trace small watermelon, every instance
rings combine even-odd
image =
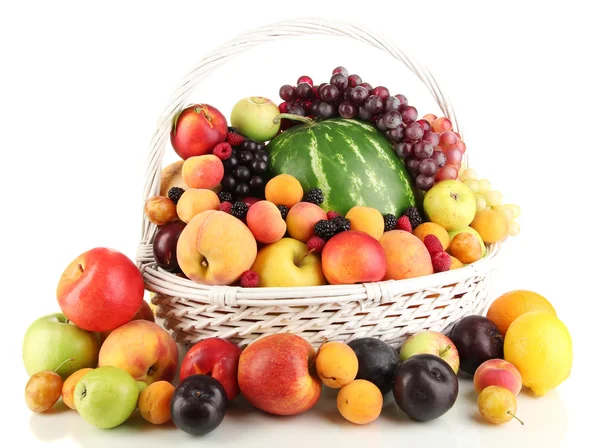
[[[356,205],[372,207],[384,214],[391,213],[398,216],[409,206],[415,206],[417,191],[412,183],[410,175],[403,162],[395,153],[392,145],[382,133],[369,123],[353,119],[335,118],[295,126],[278,135],[265,148],[270,154],[270,175],[290,174],[299,180],[305,191],[316,187],[322,190],[325,198],[321,206],[324,210],[332,210],[345,215],[349,209]]]

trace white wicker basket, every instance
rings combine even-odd
[[[397,348],[407,336],[425,329],[447,332],[455,321],[466,315],[483,313],[487,308],[495,258],[499,249],[499,244],[489,246],[485,258],[463,268],[412,279],[350,285],[288,288],[248,288],[203,285],[167,272],[158,267],[153,256],[152,244],[157,228],[144,215],[142,237],[137,256],[137,262],[145,280],[147,289],[154,293],[152,300],[158,307],[158,316],[164,319],[164,324],[178,342],[191,344],[208,337],[223,337],[243,346],[262,336],[287,332],[300,335],[317,347],[324,339],[346,341],[365,336],[380,338]],[[188,96],[204,78],[232,58],[259,44],[282,38],[312,34],[350,37],[384,51],[401,62],[422,80],[435,99],[444,115],[452,120],[456,130],[460,132],[459,125],[451,105],[430,73],[386,39],[353,25],[332,20],[304,19],[280,22],[252,30],[222,45],[204,57],[183,79],[173,95],[169,106],[160,117],[157,130],[151,142],[143,201],[159,193],[163,156],[174,116],[187,105]]]

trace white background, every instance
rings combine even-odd
[[[598,260],[598,194],[598,43],[600,39],[594,2],[474,2],[392,2],[256,1],[246,2],[169,1],[158,5],[150,2],[4,2],[0,8],[0,106],[2,211],[0,255],[4,319],[2,330],[3,352],[3,435],[26,445],[71,446],[172,446],[347,446],[528,446],[574,446],[594,422],[599,397],[597,372]],[[381,419],[367,427],[353,427],[338,416],[332,396],[324,398],[317,409],[295,418],[275,419],[236,404],[219,430],[198,441],[172,428],[150,428],[137,420],[112,431],[95,430],[75,414],[31,415],[22,398],[27,377],[20,358],[22,334],[35,318],[58,310],[54,290],[64,268],[77,254],[97,246],[114,247],[134,259],[141,228],[142,194],[146,155],[155,124],[180,79],[206,52],[243,31],[278,20],[304,16],[319,16],[347,20],[388,36],[429,68],[449,94],[462,124],[472,167],[504,193],[505,201],[522,205],[521,234],[505,246],[494,294],[518,288],[532,289],[548,297],[572,333],[575,359],[571,378],[544,398],[519,395],[519,413],[527,425],[486,426],[478,420],[469,381],[462,380],[460,401],[446,416],[428,424],[411,423],[388,408]],[[440,112],[411,72],[388,56],[346,39],[309,37],[259,48],[224,66],[195,91],[190,101],[211,103],[228,115],[233,104],[242,97],[261,94],[276,100],[279,86],[307,73],[318,82],[326,81],[335,65],[344,65],[370,83],[387,85],[395,93],[404,93],[421,114]]]

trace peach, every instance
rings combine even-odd
[[[180,235],[177,245],[177,260],[182,271],[189,279],[197,282],[212,285],[229,285],[238,280],[242,273],[251,268],[257,254],[257,243],[252,233],[244,223],[233,216],[221,211],[207,210],[197,215],[189,222]]]
[[[63,384],[61,394],[63,402],[71,409],[76,410],[74,399],[74,393],[75,387],[78,381],[88,372],[94,370],[91,368],[84,368],[78,370],[70,375]]]
[[[522,387],[522,378],[520,373],[516,367],[511,363],[502,359],[489,359],[481,364],[475,371],[473,379],[474,389],[478,395],[488,386],[496,386],[503,387],[509,390],[516,396],[520,391]]]
[[[449,254],[455,257],[463,264],[470,264],[480,259],[482,255],[481,245],[475,235],[467,232],[463,232],[454,236],[451,241],[450,245],[448,249]]]
[[[378,240],[383,236],[385,226],[383,216],[379,211],[374,208],[362,206],[353,206],[347,213],[345,217],[350,220],[351,226],[351,230],[361,231],[367,233],[377,240]]]
[[[392,230],[385,233],[380,240],[385,252],[387,268],[384,280],[400,280],[428,275],[434,272],[430,255],[426,247],[422,241],[411,233],[401,230]]]
[[[329,284],[349,284],[379,281],[383,279],[386,273],[386,257],[383,247],[377,240],[367,233],[354,230],[348,230],[335,235],[326,243],[321,255],[323,272]]]
[[[459,268],[464,267],[464,265],[461,261],[456,258],[452,256],[450,256],[451,260],[450,270]]]
[[[281,174],[274,177],[266,184],[265,191],[265,199],[277,205],[284,205],[290,208],[302,200],[304,194],[302,186],[296,178],[287,174]]]
[[[469,225],[479,233],[485,243],[495,243],[501,241],[507,233],[507,220],[504,214],[497,210],[485,209],[477,212],[473,221]]]
[[[307,242],[309,238],[314,235],[314,225],[320,220],[327,220],[327,215],[325,211],[315,204],[307,202],[299,202],[290,209],[286,220],[289,234],[292,238],[303,242]]]
[[[248,227],[257,241],[267,244],[273,243],[281,239],[286,234],[286,223],[283,219],[279,210],[276,205],[268,201],[264,200],[257,202],[250,207],[247,213],[246,220]]]
[[[220,201],[217,195],[214,191],[206,189],[188,189],[183,193],[178,202],[176,207],[178,216],[181,221],[188,223],[197,215],[208,210],[218,210],[220,203]]]
[[[211,154],[189,157],[184,163],[182,169],[182,175],[185,182],[190,188],[201,189],[211,189],[219,185],[224,175],[224,167],[222,161],[216,155]]]
[[[354,380],[358,372],[359,365],[357,355],[351,347],[342,342],[332,341],[324,344],[320,349],[317,355],[315,365],[317,373],[325,385],[332,388],[338,389]]]
[[[166,381],[159,381],[151,384],[141,392],[138,401],[138,406],[140,413],[145,420],[153,424],[163,424],[171,421],[170,403],[175,387],[170,383]]]
[[[383,403],[383,396],[379,388],[369,381],[362,379],[358,379],[342,387],[337,396],[337,406],[340,413],[346,420],[356,424],[367,424],[377,419],[382,411]]]
[[[169,198],[161,196],[153,196],[147,200],[144,207],[144,211],[149,220],[156,225],[161,226],[173,220],[177,217],[176,205]]]
[[[126,371],[137,381],[141,381],[150,384],[156,381],[164,380],[169,382],[173,380],[177,372],[178,362],[178,347],[174,340],[166,330],[157,324],[146,320],[131,321],[112,331],[105,340],[100,350],[98,367],[111,366],[120,368]]]
[[[431,234],[437,237],[440,241],[444,250],[446,250],[450,243],[449,233],[445,228],[438,224],[431,222],[425,222],[418,226],[413,230],[413,234],[423,241],[426,235]]]

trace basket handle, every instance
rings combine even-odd
[[[212,72],[236,56],[260,44],[289,37],[312,35],[344,36],[360,41],[385,52],[400,61],[422,81],[436,101],[444,115],[451,120],[456,131],[460,133],[459,124],[451,104],[429,71],[422,66],[386,38],[352,24],[332,19],[304,18],[277,22],[248,31],[224,43],[202,58],[182,80],[169,101],[169,105],[160,116],[157,125],[157,129],[151,141],[150,152],[147,160],[146,177],[143,193],[144,203],[149,197],[159,194],[163,157],[173,120],[177,113],[187,105],[187,100],[192,91]],[[143,213],[142,237],[141,244],[147,244],[152,241],[156,228]],[[464,162],[466,165],[466,153]]]

